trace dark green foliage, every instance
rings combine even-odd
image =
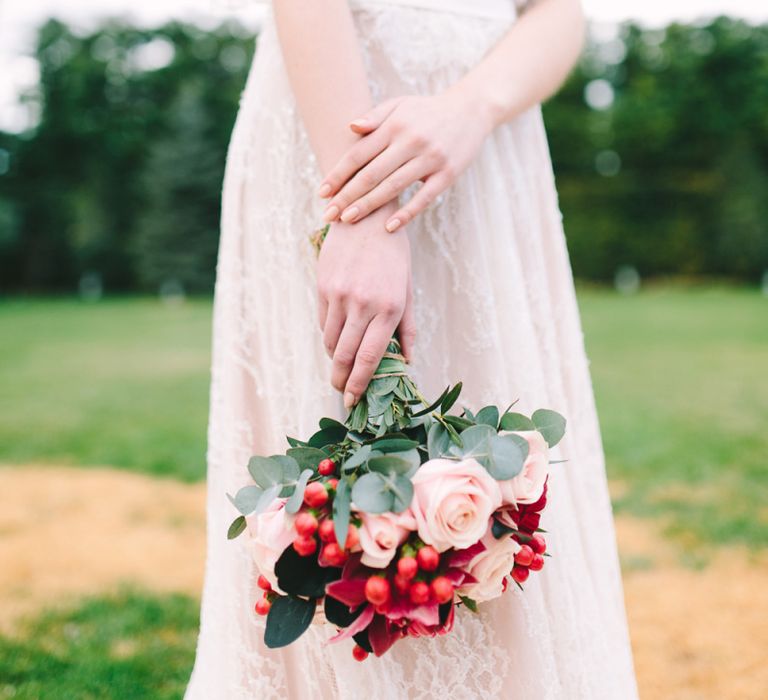
[[[12,639],[0,636],[0,686],[6,696],[26,700],[41,698],[48,700],[95,700],[104,698],[169,700],[182,697],[193,663],[198,624],[198,602],[178,595],[160,597],[127,592],[119,595],[90,599],[74,610],[46,613],[29,623]]]

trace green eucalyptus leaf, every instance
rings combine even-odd
[[[343,440],[346,435],[346,430],[342,433],[332,430],[321,429],[313,434],[309,439],[308,445],[315,448],[322,448],[329,445],[337,444]]]
[[[447,413],[457,400],[462,390],[462,382],[458,382],[447,394],[442,401],[440,407],[442,413]]]
[[[385,474],[406,474],[411,468],[411,462],[390,454],[389,455],[373,456],[368,459],[367,464],[370,471]]]
[[[241,515],[236,518],[232,522],[228,529],[227,538],[230,540],[234,539],[240,535],[246,528],[246,521],[245,516]]]
[[[357,507],[364,512],[373,514],[386,512],[391,510],[393,503],[393,495],[388,489],[383,477],[377,473],[367,473],[360,477],[355,483],[352,490],[352,499]]]
[[[377,440],[372,443],[373,448],[383,453],[400,452],[410,450],[418,447],[419,443],[416,441],[405,438],[397,438],[388,437]]]
[[[342,466],[342,472],[347,473],[360,466],[365,463],[371,453],[371,449],[370,445],[363,445],[345,460]]]
[[[500,429],[507,431],[524,431],[535,430],[535,426],[532,420],[526,416],[520,413],[508,412],[502,416],[500,423]]]
[[[453,450],[453,453],[459,455],[465,459],[473,458],[487,468],[489,464],[490,456],[490,446],[489,441],[491,437],[496,435],[495,430],[489,426],[484,424],[469,427],[462,433],[463,447],[457,450]]]
[[[315,613],[317,602],[315,598],[307,600],[293,596],[280,596],[273,601],[267,616],[264,638],[265,645],[272,649],[287,646],[296,640],[309,628]]]
[[[282,484],[284,480],[283,471],[283,467],[280,462],[269,457],[254,456],[249,460],[248,467],[248,471],[258,486],[264,490],[276,484]]]
[[[562,438],[565,432],[566,426],[566,419],[560,414],[554,411],[546,409],[538,409],[532,415],[532,420],[536,429],[541,433],[550,448],[555,446]]]
[[[527,441],[515,435],[502,435],[494,434],[488,439],[490,450],[489,459],[485,465],[490,475],[499,480],[508,480],[519,474],[523,467],[528,449]],[[522,441],[523,445],[518,442]]]
[[[398,513],[405,511],[410,506],[413,496],[413,485],[410,479],[404,475],[399,475],[393,478],[393,482],[389,487],[394,496],[393,500],[392,511]]]
[[[499,411],[497,407],[492,405],[488,405],[481,409],[476,416],[476,423],[488,425],[495,430],[498,430],[499,420]]]
[[[286,512],[292,514],[298,512],[302,505],[304,493],[307,484],[314,472],[310,469],[304,469],[300,475],[296,485],[285,506]]]
[[[344,424],[339,421],[328,417],[324,417],[319,420],[319,425],[320,429],[325,430],[335,430],[341,433],[347,434],[347,428]]]
[[[308,444],[305,442],[289,436],[287,436],[287,443],[288,441],[290,447],[296,447],[305,446]]]
[[[333,516],[334,530],[337,542],[343,544],[346,542],[349,524],[351,492],[348,482],[344,479],[340,479],[337,486],[332,508]]]
[[[428,433],[427,440],[428,455],[431,460],[445,456],[448,452],[451,442],[450,438],[446,430],[442,424],[436,421],[430,428]]]
[[[397,386],[400,378],[396,376],[391,376],[372,380],[368,387],[367,392],[378,396],[382,396],[393,392]]]
[[[284,487],[280,484],[275,484],[264,491],[259,498],[259,499],[253,514],[257,515],[266,511],[272,502],[280,493]]]
[[[368,406],[366,396],[365,394],[352,409],[347,419],[346,424],[354,431],[361,432],[365,430],[368,418]]]
[[[258,505],[260,499],[264,492],[261,487],[254,485],[249,485],[240,489],[232,501],[235,506],[242,515],[249,515],[255,511]]]
[[[300,556],[291,545],[283,550],[275,565],[275,573],[277,577],[279,588],[289,594],[299,596],[307,596],[313,598],[323,597],[325,590],[325,585],[329,582],[338,578],[340,574],[339,569],[334,567],[321,567],[318,562],[317,553],[307,556]]]
[[[288,455],[274,455],[269,458],[280,464],[282,469],[282,481],[283,487],[280,493],[280,497],[288,497],[293,491],[293,487],[298,479],[301,470],[295,459]],[[293,449],[307,449],[305,448],[291,448],[289,452]]]
[[[316,447],[300,447],[298,448],[292,448],[288,450],[288,455],[294,462],[296,466],[294,479],[298,478],[299,472],[305,469],[310,469],[316,472],[319,462],[328,457],[324,452]]]
[[[463,410],[462,415],[463,417],[472,422],[476,422],[475,417],[473,413],[470,409],[465,407]]]
[[[407,462],[409,466],[408,470],[404,474],[405,476],[412,477],[421,464],[421,458],[418,449],[412,449],[402,452],[389,453],[389,456],[396,457]]]

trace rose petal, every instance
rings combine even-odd
[[[370,625],[368,632],[368,639],[375,656],[382,656],[397,640],[401,635],[400,630],[394,630],[386,618],[381,615],[376,615]]]
[[[342,640],[350,638],[367,627],[371,622],[374,615],[374,610],[373,606],[369,604],[365,608],[361,614],[347,627],[341,630],[327,641],[327,643],[335,643]]]
[[[355,607],[366,601],[365,592],[366,579],[361,578],[347,579],[342,578],[327,584],[325,590],[326,594],[351,607]]]

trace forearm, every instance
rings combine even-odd
[[[360,138],[348,128],[349,122],[373,106],[360,48],[347,0],[274,0],[274,13],[277,30],[289,80],[295,97],[298,109],[323,175],[333,166],[344,152]]]
[[[583,44],[585,23],[579,0],[541,0],[525,12],[491,52],[456,85],[453,89],[465,90],[476,98],[478,106],[487,117],[492,128],[513,118],[520,113],[550,97],[562,84],[578,58]]]

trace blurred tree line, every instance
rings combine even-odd
[[[150,31],[112,23],[84,36],[58,21],[50,21],[40,29],[35,54],[42,75],[36,93],[28,96],[39,109],[39,124],[23,134],[0,133],[0,285],[0,291],[65,291],[75,289],[84,275],[101,279],[107,291],[156,290],[170,279],[192,293],[212,290],[218,234],[219,200],[227,144],[255,43],[240,25],[227,23],[212,31],[175,23]],[[596,280],[610,280],[618,266],[633,265],[643,275],[703,275],[755,280],[768,266],[768,29],[721,17],[709,24],[648,30],[627,24],[614,36],[592,41],[563,91],[544,108],[575,275]]]

